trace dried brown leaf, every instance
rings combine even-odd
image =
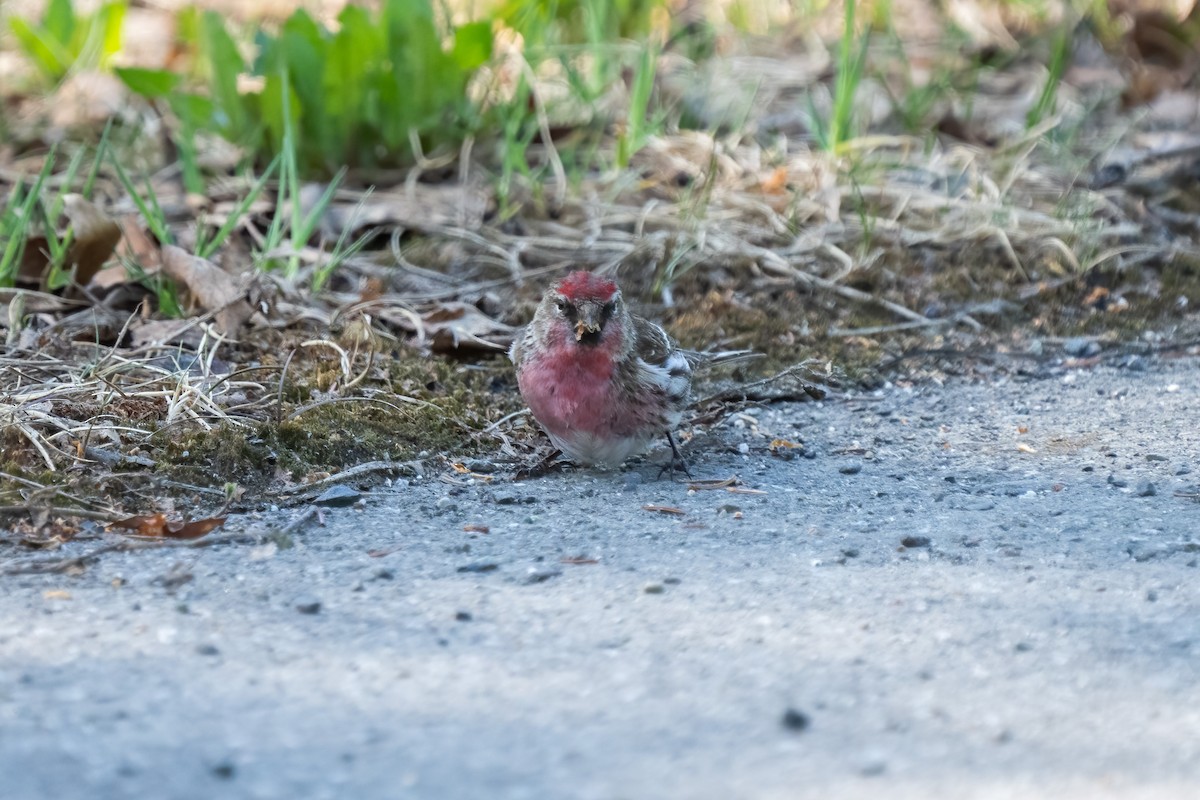
[[[226,517],[214,517],[189,522],[181,525],[168,524],[166,537],[176,539],[194,539],[202,537],[223,524]]]
[[[677,507],[654,505],[649,504],[642,506],[643,510],[659,513],[675,515],[685,515],[686,511]]]
[[[191,320],[175,319],[153,320],[137,321],[130,324],[128,330],[131,344],[137,349],[147,345],[160,346],[170,344],[182,344],[192,347],[198,346],[203,337],[203,330]]]
[[[161,513],[150,515],[140,515],[117,521],[112,523],[112,527],[121,528],[132,531],[137,535],[159,537],[163,536],[167,522],[166,515]]]
[[[64,211],[73,228],[74,238],[68,257],[68,266],[74,270],[74,280],[81,286],[87,285],[111,256],[122,236],[121,227],[109,216],[80,194],[69,194],[64,196]]]
[[[164,245],[162,249],[162,264],[164,273],[186,288],[194,305],[203,310],[213,312],[217,327],[225,335],[234,336],[254,312],[246,297],[246,290],[236,278],[209,261],[194,255],[174,245]]]
[[[135,516],[112,523],[113,527],[121,528],[132,531],[134,535],[156,538],[186,539],[195,539],[204,536],[224,523],[226,517],[216,517],[186,522],[169,521],[164,513]]]
[[[480,188],[455,184],[416,184],[392,191],[376,192],[362,200],[350,203],[330,205],[322,219],[321,226],[326,235],[336,238],[346,232],[353,233],[374,227],[401,228],[423,231],[430,231],[449,226],[477,229],[482,223],[491,201],[490,195]],[[311,207],[324,191],[325,186],[309,185],[302,190],[301,207]]]
[[[489,317],[472,304],[459,302],[446,302],[419,317],[406,309],[385,308],[380,313],[381,318],[401,328],[416,333],[420,341],[427,342],[433,351],[438,353],[459,352],[470,350],[491,352],[504,350],[513,339],[515,329]]]

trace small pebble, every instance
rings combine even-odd
[[[1136,354],[1131,354],[1124,359],[1119,363],[1119,367],[1127,369],[1136,372],[1141,372],[1147,370],[1147,364],[1146,359]]]
[[[1144,480],[1138,483],[1136,490],[1137,497],[1149,497],[1157,495],[1157,487],[1152,481]]]
[[[474,562],[469,564],[464,565],[457,568],[457,572],[462,573],[484,573],[498,570],[499,564],[495,562]]]
[[[901,541],[901,545],[907,548],[918,548],[929,547],[931,543],[931,539],[926,536],[906,536]]]
[[[524,583],[528,585],[543,583],[561,575],[563,570],[555,568],[532,569],[524,578]]]
[[[348,487],[340,485],[335,485],[322,492],[312,503],[329,507],[344,507],[352,505],[360,499],[361,493]]]
[[[665,590],[663,584],[659,583],[651,583],[643,586],[643,592],[647,594],[663,594]]]
[[[808,729],[811,723],[810,717],[805,713],[793,708],[787,708],[782,716],[781,721],[782,726],[787,730],[794,732],[801,732]]]
[[[308,615],[313,615],[317,614],[321,611],[322,605],[320,601],[312,597],[305,597],[295,601],[294,608],[300,613]]]
[[[862,462],[857,460],[841,465],[839,468],[839,472],[846,475],[854,475],[861,472],[863,466]]]
[[[1128,486],[1128,482],[1127,481],[1112,474],[1110,474],[1107,479],[1107,483],[1116,488],[1124,488]]]
[[[455,620],[461,622],[467,622],[472,621],[473,617],[471,613],[465,610],[461,610],[456,612],[455,616]]]
[[[220,654],[219,649],[214,645],[207,643],[198,645],[195,649],[197,654],[205,656],[216,656]]]
[[[455,501],[448,496],[443,496],[437,500],[435,504],[437,509],[441,511],[446,511],[454,509],[456,505]]]
[[[1101,350],[1100,344],[1092,340],[1081,337],[1073,337],[1063,342],[1063,349],[1066,354],[1075,358],[1085,358],[1099,354]]]
[[[745,455],[750,452],[750,448],[747,443],[743,442],[738,445],[738,450],[739,454]]]

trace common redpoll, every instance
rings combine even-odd
[[[547,290],[529,325],[508,352],[516,367],[519,388],[533,415],[555,446],[572,460],[585,465],[616,466],[646,449],[657,436],[667,435],[674,458],[683,464],[671,434],[689,403],[693,366],[706,356],[682,350],[661,327],[628,312],[616,282],[587,272],[576,270]]]

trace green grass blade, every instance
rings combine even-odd
[[[148,228],[160,244],[172,244],[172,238],[167,227],[164,215],[152,191],[147,192],[148,200],[144,198],[135,186],[122,166],[118,158],[114,154],[111,161],[118,174],[118,179],[135,204]]]
[[[0,286],[13,287],[33,218],[34,206],[40,202],[42,192],[53,168],[57,150],[52,149],[48,155],[42,168],[26,196],[22,197],[14,190],[13,203],[17,208],[14,214],[11,206],[5,210],[5,217],[8,221],[5,227],[8,239],[0,256]]]
[[[222,245],[249,209],[262,193],[278,167],[282,156],[276,156],[243,199],[238,204],[210,240],[206,241],[202,247],[198,242],[196,254],[202,258],[210,258]]]

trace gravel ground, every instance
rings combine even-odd
[[[1200,504],[1189,496],[1200,476],[1196,414],[1200,367],[1192,360],[1135,362],[1136,369],[1054,367],[1042,378],[888,388],[868,397],[765,408],[733,419],[687,446],[697,478],[740,476],[745,492],[695,491],[662,479],[649,461],[617,473],[574,471],[519,483],[449,485],[432,476],[368,492],[359,507],[333,508],[278,542],[107,554],[77,575],[0,576],[0,798],[597,798],[1196,798],[1200,793]],[[259,530],[298,513],[232,519],[225,530]],[[774,438],[804,442],[807,454],[771,455]]]

